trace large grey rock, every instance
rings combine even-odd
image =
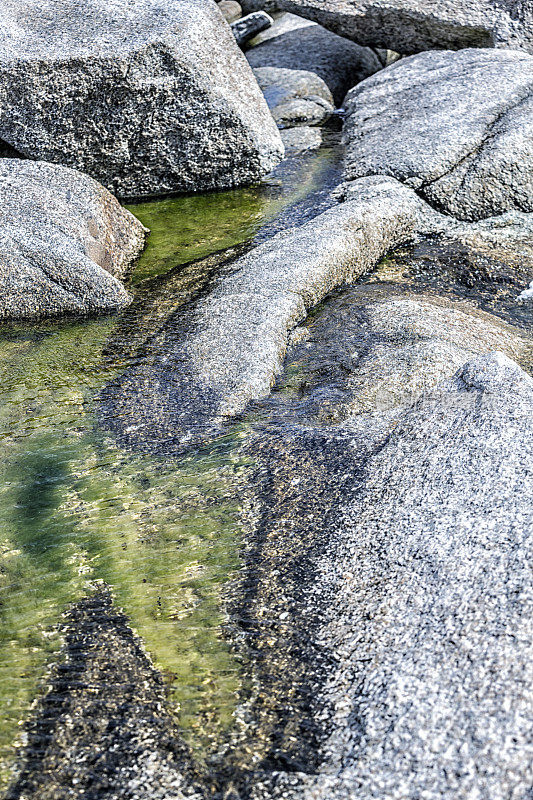
[[[272,67],[263,67],[254,70],[254,74],[263,93],[276,123],[280,129],[291,128],[301,126],[314,126],[323,123],[334,111],[333,98],[329,89],[322,79],[314,73],[302,70],[294,70]]]
[[[111,0],[8,0],[0,8],[0,138],[24,156],[64,164],[85,171],[120,197],[139,197],[174,192],[221,189],[254,181],[273,169],[284,153],[280,137],[249,68],[217,6],[210,0],[138,0],[134,4]]]
[[[288,331],[306,316],[306,312],[334,288],[370,270],[391,247],[411,239],[415,234],[420,199],[413,193],[393,180],[380,183],[367,182],[356,199],[333,208],[300,227],[280,233],[233,264],[233,272],[215,281],[209,294],[183,313],[179,325],[175,319],[167,337],[161,332],[154,354],[125,372],[121,378],[107,387],[104,398],[127,441],[148,443],[153,447],[182,446],[211,437],[227,419],[243,411],[250,400],[267,394],[282,363],[286,348]],[[159,355],[162,345],[168,350],[163,362]]]
[[[412,187],[433,206],[445,213],[464,220],[477,220],[513,209],[533,211],[533,58],[517,51],[465,50],[458,52],[428,52],[404,59],[365,81],[349,93],[346,103],[347,115],[344,135],[346,143],[345,175],[351,179],[366,175],[390,175]]]
[[[381,64],[375,53],[327,31],[319,25],[312,25],[292,29],[267,40],[252,48],[247,52],[246,57],[253,68],[270,67],[304,70],[316,73],[328,85],[337,105],[341,104],[347,91],[360,81],[381,69]]]
[[[533,53],[533,12],[529,0],[432,0],[278,0],[279,7],[316,21],[335,32],[363,45],[394,50],[401,53],[410,54],[431,49],[449,48],[455,50],[467,47],[498,47],[519,48]]]
[[[323,734],[312,770],[271,771],[251,785],[250,797],[260,799],[368,800],[379,797],[389,800],[469,800],[473,798],[527,798],[531,783],[530,758],[532,715],[531,616],[533,609],[530,575],[532,529],[533,380],[504,354],[492,353],[467,362],[454,377],[429,391],[374,439],[373,452],[367,452],[370,427],[367,414],[353,418],[352,440],[344,439],[344,473],[336,478],[346,500],[329,507],[326,543],[309,538],[314,555],[299,572],[300,586],[291,583],[290,569],[282,589],[261,612],[270,623],[267,636],[283,642],[284,624],[274,613],[284,603],[292,629],[284,644],[301,640],[328,666],[317,683],[309,687],[309,717],[303,730],[319,726]],[[292,543],[302,541],[298,524],[277,518],[273,523],[279,548],[284,546],[279,527]],[[278,554],[279,569],[287,571]]]
[[[64,312],[79,313],[110,311],[125,307],[131,299],[119,279],[143,249],[146,230],[132,214],[121,207],[114,197],[96,181],[71,169],[41,162],[13,159],[0,159],[0,317],[9,318],[59,314]]]

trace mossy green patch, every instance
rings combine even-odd
[[[0,435],[4,452],[0,468],[0,545],[2,558],[0,573],[0,752],[4,782],[8,777],[17,731],[43,678],[46,665],[57,656],[60,643],[57,626],[62,610],[101,583],[109,584],[118,605],[124,609],[155,662],[168,679],[170,694],[186,736],[201,752],[231,724],[238,681],[238,669],[221,634],[220,589],[238,565],[238,531],[235,480],[241,466],[231,456],[231,447],[173,462],[125,452],[97,432],[90,399],[116,371],[112,366],[103,367],[99,354],[115,323],[106,320],[12,328],[4,332],[1,350]]]
[[[173,197],[129,206],[129,210],[150,230],[146,248],[139,261],[131,280],[132,285],[154,276],[163,274],[173,267],[201,258],[244,242],[252,238],[262,226],[273,220],[288,206],[304,198],[319,187],[334,158],[330,150],[326,149],[318,153],[282,164],[271,179],[255,186],[219,193]]]

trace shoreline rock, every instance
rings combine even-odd
[[[129,304],[131,297],[119,280],[143,250],[147,231],[142,224],[96,181],[72,169],[48,163],[14,159],[0,159],[0,246],[2,253],[2,270],[0,276],[0,319],[14,319],[70,313],[81,314],[116,311]]]
[[[269,67],[302,70],[315,73],[327,84],[333,96],[336,106],[340,106],[348,90],[366,78],[380,70],[382,66],[376,54],[371,51],[332,33],[318,25],[302,25],[285,31],[283,15],[276,20],[268,33],[272,34],[268,39],[249,49],[246,53],[246,57],[253,69]]]
[[[255,447],[264,471],[271,474],[259,507],[273,503],[276,513],[258,519],[266,564],[243,626],[251,633],[263,684],[269,687],[269,709],[253,702],[243,712],[250,730],[247,750],[268,712],[280,721],[281,733],[270,756],[274,768],[247,776],[246,789],[253,800],[347,799],[355,790],[360,798],[428,798],[522,797],[529,786],[528,744],[530,725],[531,681],[529,656],[531,600],[527,575],[533,520],[528,494],[532,452],[533,380],[503,354],[492,353],[474,358],[391,421],[384,414],[359,416],[336,429],[297,432],[276,443],[281,455],[260,440]],[[300,707],[296,684],[287,718],[281,692],[286,669],[297,675],[302,668],[309,703]],[[314,488],[306,485],[307,472],[317,481],[319,496],[326,499],[328,485],[334,500],[324,521],[313,505]],[[291,489],[291,463],[299,464],[304,452],[309,463],[297,488]],[[338,473],[317,478],[317,467],[338,451]],[[315,755],[312,763],[298,762],[298,752],[306,753],[306,738]],[[301,659],[300,651],[315,661],[316,671]],[[270,586],[266,566],[279,572]],[[291,648],[297,663],[291,668],[287,659]],[[263,634],[259,621],[273,620]]]
[[[304,127],[291,128],[282,130],[281,133],[287,156],[295,155],[317,149],[322,145],[322,134],[319,128],[303,126]]]
[[[395,181],[365,182],[355,200],[338,205],[299,227],[279,234],[233,263],[231,274],[216,280],[207,296],[183,311],[173,323],[164,360],[160,361],[157,353],[130,369],[106,387],[101,398],[106,414],[125,442],[133,445],[138,442],[155,449],[184,448],[207,440],[220,433],[223,422],[243,412],[249,401],[267,394],[282,364],[287,345],[288,332],[331,290],[370,271],[391,247],[410,241],[415,236],[420,202],[415,194]]]
[[[227,274],[214,281],[208,294],[181,311],[159,335],[159,347],[165,348],[165,358],[160,362],[157,350],[106,387],[101,396],[106,418],[124,443],[158,449],[181,450],[219,436],[230,419],[238,417],[251,401],[267,395],[281,367],[287,346],[289,332],[332,290],[371,271],[389,250],[425,235],[437,233],[451,238],[474,234],[481,224],[458,223],[431,209],[414,191],[392,178],[374,176],[349,183],[338,192],[339,199],[349,198],[300,227],[282,232],[231,264]]]
[[[319,426],[338,425],[354,416],[379,412],[384,415],[415,403],[423,393],[431,390],[439,382],[449,378],[467,361],[489,351],[499,350],[520,364],[533,363],[533,338],[521,329],[464,301],[433,296],[402,283],[371,281],[347,289],[332,298],[315,314],[309,329],[296,328],[287,359],[299,366],[285,381],[278,379],[275,394],[257,404],[280,423]]]
[[[228,23],[231,23],[236,21],[242,17],[242,9],[237,0],[219,0],[221,1],[216,3],[219,9]]]
[[[347,114],[343,134],[346,145],[345,174],[348,180],[373,175],[389,175],[409,185],[435,209],[461,220],[474,221],[515,209],[524,212],[533,212],[533,58],[524,53],[500,50],[464,50],[459,52],[429,52],[403,59],[362,82],[349,93],[346,99]]]
[[[533,54],[533,17],[529,4],[507,0],[418,0],[312,0],[277,0],[277,7],[313,20],[341,35],[367,46],[393,50],[407,55],[432,49],[448,49],[457,50],[469,47],[487,47],[520,49]]]

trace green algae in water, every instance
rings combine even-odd
[[[325,173],[331,168],[336,156],[332,149],[324,148],[320,152],[284,162],[269,180],[255,186],[219,193],[179,196],[127,206],[150,231],[146,247],[131,279],[133,285],[148,278],[163,274],[172,268],[250,240],[265,223],[274,220],[286,207],[299,201],[321,186]]]
[[[97,321],[51,324],[11,329],[1,342],[0,434],[2,441],[0,496],[0,545],[2,556],[0,576],[0,703],[1,707],[0,752],[4,784],[8,779],[14,740],[45,673],[46,665],[57,656],[60,642],[56,627],[62,611],[103,582],[110,585],[117,604],[124,609],[170,687],[170,695],[186,737],[201,752],[231,724],[239,673],[219,630],[224,621],[220,609],[220,590],[238,564],[238,536],[234,477],[239,468],[228,450],[225,455],[195,455],[176,463],[121,451],[112,440],[97,434],[89,400],[116,371],[113,367],[102,369],[100,352],[114,325],[113,318]]]

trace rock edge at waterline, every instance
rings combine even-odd
[[[102,397],[105,416],[128,444],[140,443],[153,449],[185,448],[221,434],[223,422],[242,413],[250,401],[267,395],[283,362],[289,333],[328,292],[369,272],[389,250],[425,234],[445,234],[450,238],[466,236],[465,229],[476,231],[478,226],[460,223],[434,211],[410,189],[392,178],[373,176],[340,187],[336,195],[345,201],[302,226],[285,231],[231,264],[231,272],[216,279],[209,294],[188,306],[172,319],[169,348],[162,360],[156,351],[105,388]]]
[[[530,786],[531,680],[530,644],[532,600],[529,582],[532,528],[531,487],[533,380],[503,353],[491,352],[468,361],[452,378],[425,392],[396,418],[391,432],[384,414],[377,415],[379,433],[373,436],[369,417],[342,428],[336,434],[347,465],[341,477],[344,498],[327,507],[325,544],[318,552],[302,553],[307,570],[299,563],[297,594],[286,597],[294,585],[289,576],[262,616],[277,621],[280,632],[268,630],[268,637],[283,636],[276,604],[297,608],[293,619],[299,635],[327,666],[327,673],[307,690],[314,703],[305,726],[312,728],[313,720],[322,732],[317,765],[310,771],[276,769],[251,778],[248,796],[253,800],[346,800],[350,798],[469,800],[473,797],[526,798]],[[294,561],[293,542],[302,540],[298,519],[288,528],[285,518],[272,521],[272,540],[287,540],[287,562]],[[321,513],[306,524],[320,527]]]
[[[72,169],[52,164],[15,159],[0,159],[0,319],[48,316],[70,313],[82,314],[115,311],[129,304],[131,297],[119,280],[143,249],[147,230],[130,212],[123,208],[107,190],[93,179]]]

